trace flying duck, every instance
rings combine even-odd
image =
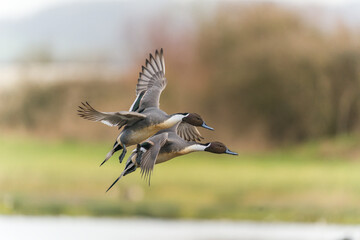
[[[141,176],[148,180],[150,186],[150,177],[155,164],[163,163],[173,158],[197,151],[203,151],[220,154],[225,153],[225,154],[238,155],[237,153],[230,151],[222,142],[212,142],[203,144],[195,141],[188,141],[177,134],[177,128],[182,127],[180,123],[169,129],[163,130],[159,132],[141,144],[138,144],[128,159],[124,170],[121,174],[107,190],[108,192],[118,180],[123,176],[135,171],[139,166],[141,169]]]
[[[183,122],[182,127],[178,128],[179,135],[187,136],[191,139],[202,137],[194,126],[203,127],[207,129],[213,130],[213,128],[207,126],[201,117],[195,113],[177,113],[169,115],[159,108],[159,101],[161,93],[165,88],[167,83],[165,76],[165,63],[163,53],[163,48],[160,51],[156,50],[155,57],[151,54],[142,67],[136,88],[136,98],[129,111],[109,112],[101,112],[96,110],[87,102],[79,106],[78,114],[85,119],[94,121],[98,121],[110,126],[124,127],[118,136],[112,150],[107,154],[105,159],[100,166],[106,162],[116,151],[123,150],[119,158],[120,163],[121,163],[127,151],[126,147],[137,144],[152,136],[159,131],[165,129],[172,127],[178,123]]]

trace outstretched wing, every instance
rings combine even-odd
[[[78,115],[83,118],[88,120],[101,122],[109,126],[117,126],[120,128],[124,125],[133,123],[145,118],[146,118],[146,115],[140,113],[124,111],[116,112],[100,112],[96,110],[87,102],[86,103],[82,103],[82,106],[79,106]]]
[[[201,135],[197,128],[194,126],[185,122],[180,122],[177,127],[176,129],[176,133],[182,138],[187,141],[201,141],[201,139],[204,139]]]
[[[148,180],[150,186],[150,180],[153,169],[160,150],[161,148],[166,142],[168,138],[168,133],[161,133],[163,134],[156,135],[151,138],[151,142],[150,139],[148,142],[152,145],[141,157],[140,167],[141,169],[141,175],[146,179],[144,180]]]
[[[146,108],[151,107],[155,107],[159,108],[159,101],[161,93],[165,88],[167,83],[165,76],[165,63],[163,53],[163,49],[161,49],[160,52],[156,49],[154,57],[151,53],[146,61],[145,66],[142,66],[142,70],[139,74],[139,77],[137,85],[136,90],[137,97],[133,105],[131,106],[130,111],[139,111]]]

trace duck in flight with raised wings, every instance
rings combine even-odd
[[[165,76],[165,63],[162,48],[160,51],[156,50],[155,55],[150,54],[140,73],[136,89],[136,98],[129,111],[109,112],[101,112],[96,110],[87,102],[79,106],[78,114],[85,119],[94,121],[98,121],[110,126],[124,127],[118,136],[112,150],[107,154],[105,159],[100,166],[106,162],[116,151],[123,150],[119,158],[120,163],[121,163],[127,151],[126,147],[133,145],[138,144],[152,136],[161,130],[170,128],[181,122],[182,127],[178,128],[179,134],[185,135],[201,137],[195,126],[203,127],[207,129],[213,130],[211,127],[207,126],[201,117],[195,113],[177,113],[169,115],[159,108],[159,101],[161,93],[165,88],[167,83]],[[198,136],[193,134],[198,134]]]

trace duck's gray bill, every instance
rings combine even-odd
[[[205,121],[202,125],[202,127],[210,130],[215,130],[213,128],[207,125],[206,125]]]
[[[233,155],[238,155],[238,153],[230,151],[228,148],[225,153]]]

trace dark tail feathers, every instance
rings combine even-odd
[[[122,146],[116,141],[114,144],[113,149],[107,153],[105,160],[99,165],[102,166],[105,162],[109,160],[114,153],[122,149]]]

